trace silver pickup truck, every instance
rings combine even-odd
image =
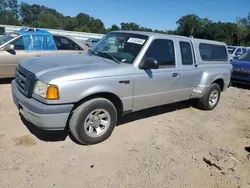
[[[59,55],[29,59],[19,63],[16,72],[16,76],[12,83],[12,91],[15,104],[24,118],[38,127],[45,130],[57,130],[68,129],[71,133],[80,143],[89,144],[95,144],[103,141],[109,137],[117,123],[119,117],[127,113],[166,104],[192,99],[196,99],[199,107],[204,110],[212,110],[217,106],[221,93],[229,87],[232,67],[229,60],[226,44],[221,42],[197,39],[171,35],[130,31],[116,31],[108,34],[99,41],[87,54],[65,55]]]

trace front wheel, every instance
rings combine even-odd
[[[220,99],[221,91],[221,90],[218,84],[214,83],[212,84],[211,84],[205,93],[202,98],[198,99],[198,104],[199,108],[203,109],[204,110],[213,110],[217,105]]]
[[[117,112],[115,107],[112,102],[106,99],[102,98],[98,98],[87,101],[75,109],[69,122],[69,126],[71,133],[76,140],[83,144],[96,144],[101,142],[107,139],[111,134],[117,122]]]

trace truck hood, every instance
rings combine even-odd
[[[34,58],[20,62],[20,65],[27,70],[35,74],[38,79],[48,83],[52,83],[58,81],[68,81],[80,79],[99,77],[107,76],[120,75],[127,69],[131,71],[133,66],[123,63],[119,64],[111,60],[102,58],[97,56],[85,54],[84,55],[80,54],[72,54],[70,55],[56,55],[46,56],[38,58]]]

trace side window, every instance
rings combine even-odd
[[[44,39],[45,37],[41,35],[33,35],[33,50],[44,50]]]
[[[54,39],[58,50],[70,50],[70,45],[67,39],[63,37],[58,36],[54,36]]]
[[[236,50],[236,54],[242,53],[241,52],[241,48],[239,48]]]
[[[54,39],[58,50],[83,50],[80,46],[73,41],[65,37],[55,36],[54,35]]]
[[[202,61],[227,61],[228,59],[227,50],[225,46],[223,45],[217,45],[204,43],[200,43],[199,48],[200,53]]]
[[[180,41],[180,47],[182,59],[182,64],[185,65],[193,65],[193,58],[192,54],[191,45],[189,42],[186,42]]]
[[[69,41],[71,50],[83,50],[80,46],[73,41],[69,39],[67,40]]]
[[[23,37],[24,41],[24,46],[25,50],[44,50],[44,46],[45,36],[41,35],[30,34],[32,35],[27,35]]]
[[[171,66],[171,67],[175,66],[175,57],[174,44],[172,40],[162,39],[155,39],[151,44],[144,57],[145,58],[152,58],[156,59],[159,63],[160,67],[162,67]]]
[[[243,54],[247,53],[247,49],[243,48]]]
[[[21,37],[19,38],[13,42],[11,43],[14,45],[14,49],[17,50],[24,50],[24,45],[23,38]]]
[[[53,36],[49,35],[46,36],[46,41],[45,50],[57,50],[55,42]]]

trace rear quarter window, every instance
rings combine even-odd
[[[222,45],[218,45],[205,43],[200,43],[199,46],[199,50],[201,58],[204,61],[227,61],[228,59],[227,49],[226,46]]]

